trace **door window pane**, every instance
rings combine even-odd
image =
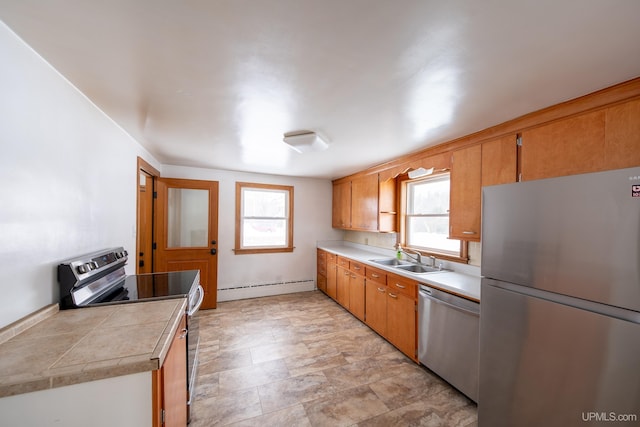
[[[168,210],[167,214],[168,220],[168,248],[203,247],[208,247],[208,238],[209,232],[208,228],[209,220],[209,191],[200,189],[168,188]]]

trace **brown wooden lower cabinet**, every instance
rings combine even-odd
[[[349,311],[356,317],[362,321],[365,321],[365,277],[361,275],[353,273],[350,273],[349,288]]]
[[[186,317],[183,317],[176,332],[163,364],[159,370],[153,371],[152,381],[153,391],[153,427],[183,427],[187,425],[187,386],[186,324]],[[164,418],[162,414],[164,410]]]
[[[336,301],[345,308],[348,309],[349,307],[349,300],[350,294],[349,290],[350,280],[350,273],[349,269],[344,267],[338,266],[337,269],[337,284]]]
[[[367,279],[365,296],[366,312],[365,323],[375,331],[381,335],[386,337],[387,325],[387,286],[383,284],[369,281]]]
[[[335,254],[327,253],[327,265],[326,269],[327,279],[326,294],[330,297],[335,300],[337,297],[337,257]]]
[[[351,260],[328,253],[327,258],[327,287],[325,293],[348,310],[356,317],[362,321],[417,363],[417,282],[405,277],[389,273],[383,270],[361,264],[357,261]],[[331,257],[340,258],[340,266],[335,264],[335,273],[331,273]],[[331,288],[336,289],[332,294]]]
[[[317,288],[323,292],[327,293],[327,253],[322,250],[317,250]]]

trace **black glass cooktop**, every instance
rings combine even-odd
[[[162,299],[186,297],[196,289],[199,284],[199,270],[188,270],[185,271],[145,274],[126,276],[121,287],[116,288],[115,290],[93,302],[89,305],[118,303],[129,302],[134,302],[151,299]]]

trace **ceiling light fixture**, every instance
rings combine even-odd
[[[434,168],[433,167],[428,169],[422,168],[424,167],[420,167],[416,169],[409,172],[408,173],[408,178],[413,179],[422,177],[433,174],[434,170]]]
[[[328,148],[327,142],[319,135],[311,131],[298,131],[286,133],[284,135],[283,141],[292,148],[300,153],[315,151],[322,151]]]

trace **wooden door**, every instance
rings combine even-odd
[[[155,181],[160,174],[155,168],[138,156],[137,167],[137,186],[138,190],[137,199],[137,227],[136,258],[132,255],[129,257],[136,260],[136,274],[153,273],[153,251],[154,229],[153,229]]]
[[[200,270],[200,280],[205,292],[202,309],[216,308],[217,300],[217,255],[218,197],[218,182],[167,178],[157,178],[156,228],[154,270],[158,272],[167,271]]]

